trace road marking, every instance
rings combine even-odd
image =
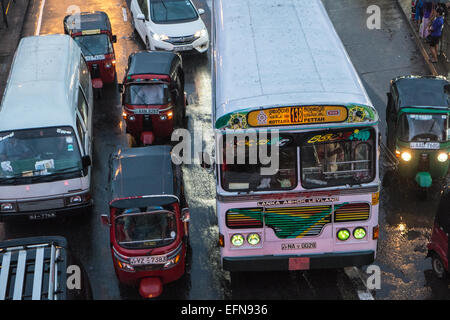
[[[371,293],[368,290],[366,286],[366,282],[365,281],[361,275],[359,269],[355,267],[346,267],[348,268],[344,268],[344,272],[349,278],[355,286],[358,297],[361,300],[375,300]]]
[[[35,35],[39,35],[40,33],[40,32],[42,21],[43,12],[46,0],[42,0],[40,10],[38,22],[37,27],[35,34]]]
[[[123,17],[124,22],[127,22],[127,12],[126,8],[122,7]]]

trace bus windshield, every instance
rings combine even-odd
[[[322,188],[343,185],[351,185],[371,182],[375,176],[375,166],[376,146],[374,129],[352,129],[348,130],[319,132],[305,135],[301,147],[301,176],[302,186],[307,189],[316,188]]]
[[[221,166],[221,177],[222,187],[225,191],[236,192],[264,191],[277,190],[293,190],[297,185],[297,148],[292,142],[292,138],[288,136],[280,136],[280,141],[284,141],[283,145],[279,147],[279,167],[276,173],[272,175],[261,175],[263,167],[269,167],[269,165],[263,165],[260,157],[259,150],[263,143],[267,145],[271,143],[270,139],[257,137],[255,142],[251,138],[244,140],[236,138],[231,144],[224,138],[224,162]],[[238,156],[238,149],[240,141],[246,146],[242,146],[245,153],[245,157],[244,161],[239,161]],[[233,148],[234,157],[231,162],[230,159],[226,159],[227,149]],[[271,147],[267,147],[269,157]],[[254,157],[252,162],[252,152]]]
[[[48,180],[49,177],[64,179],[70,175],[73,177],[81,177],[82,163],[77,141],[74,131],[71,127],[53,128],[46,128],[34,129],[0,132],[0,184],[14,182],[21,183],[29,183],[30,177],[33,180]]]
[[[164,210],[162,207],[157,208],[149,207],[147,208],[132,208],[124,210],[121,215],[115,219],[116,238],[120,246],[130,249],[137,249],[154,248],[169,245],[176,239],[176,218],[173,212]]]

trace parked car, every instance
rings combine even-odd
[[[444,191],[440,201],[437,213],[435,219],[430,242],[428,244],[428,254],[427,257],[432,257],[432,267],[435,273],[438,278],[447,278],[449,273],[448,264],[448,247],[450,228],[450,187],[447,187]]]
[[[180,166],[172,163],[170,152],[171,146],[151,146],[138,148],[121,149],[111,155],[110,162],[110,186],[111,192],[110,215],[102,215],[102,222],[110,227],[110,246],[115,271],[118,278],[122,284],[139,286],[139,294],[145,298],[153,298],[159,296],[162,292],[164,284],[178,280],[185,273],[186,257],[188,247],[189,221],[190,216],[188,206],[184,194],[182,171]]]
[[[131,10],[133,27],[142,39],[148,50],[185,51],[193,51],[201,53],[207,52],[209,45],[209,37],[207,29],[200,16],[206,12],[202,9],[197,9],[193,4],[191,0],[131,0]]]
[[[90,282],[83,266],[72,253],[68,246],[67,241],[64,237],[56,236],[42,236],[9,240],[0,242],[0,300],[81,300],[92,299],[92,294]]]

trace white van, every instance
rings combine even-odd
[[[23,38],[17,49],[0,108],[0,220],[18,217],[27,217],[32,220],[56,217],[57,215],[87,210],[92,206],[90,187],[93,93],[89,71],[79,46],[68,35],[48,35]]]

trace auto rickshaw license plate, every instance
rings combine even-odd
[[[163,255],[159,256],[153,256],[135,257],[131,257],[130,260],[131,265],[135,266],[139,265],[158,264],[163,264],[167,262],[167,256]]]
[[[413,149],[429,149],[433,150],[440,149],[440,143],[438,142],[411,142],[410,144],[410,148]]]
[[[160,113],[159,109],[151,108],[143,108],[139,109],[135,109],[133,110],[134,114],[158,114]]]

